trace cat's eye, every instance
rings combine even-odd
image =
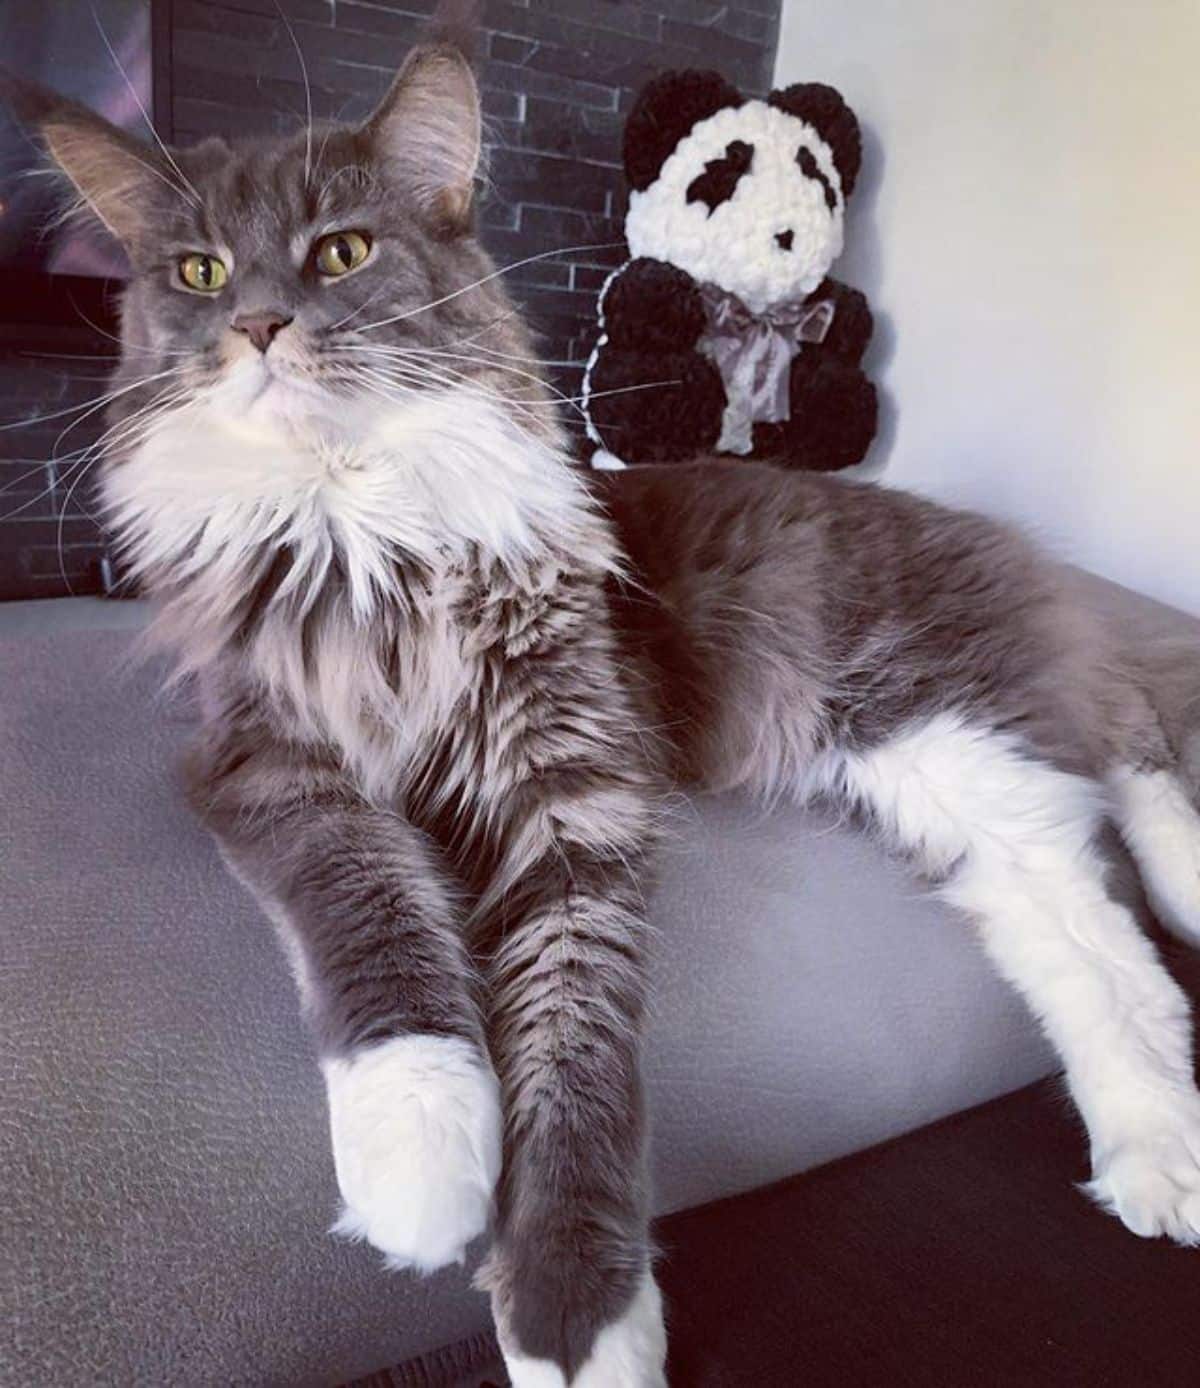
[[[344,275],[358,268],[366,259],[371,249],[371,241],[365,234],[355,231],[334,232],[319,239],[315,247],[315,256],[317,267],[322,274],[334,277]]]
[[[182,281],[189,289],[204,293],[216,293],[228,282],[228,274],[225,264],[217,257],[204,253],[195,252],[182,257],[179,263],[179,274]]]

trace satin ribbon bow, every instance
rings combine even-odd
[[[748,455],[753,449],[753,425],[757,422],[776,422],[790,419],[790,363],[805,343],[821,343],[826,336],[834,316],[834,304],[827,299],[813,303],[804,299],[781,302],[756,315],[734,295],[709,284],[700,288],[709,324],[698,343],[698,349],[712,360],[721,374],[727,399],[717,451]]]

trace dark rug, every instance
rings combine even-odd
[[[1026,1089],[912,1134],[768,1188],[669,1217],[657,1227],[671,1341],[671,1388],[1049,1388],[1196,1388],[1200,1383],[1200,1251],[1139,1239],[1090,1206],[1072,1184],[1087,1177],[1082,1130],[1057,1085],[1046,1083]],[[487,1336],[431,1359],[360,1381],[375,1388],[502,1388],[507,1382]]]

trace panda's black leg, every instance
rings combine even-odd
[[[849,366],[858,366],[873,335],[874,324],[873,316],[868,302],[863,292],[828,278],[817,290],[812,298],[828,300],[834,307],[834,315],[828,331],[820,346],[819,359],[833,358]]]
[[[657,463],[686,461],[714,448],[719,436],[726,399],[720,376],[713,364],[696,352],[668,353],[619,350],[607,344],[601,347],[589,375],[588,417],[606,449],[626,463]]]
[[[765,456],[786,467],[812,471],[834,471],[862,461],[876,432],[878,405],[875,387],[860,369],[815,353],[803,351],[792,363],[790,389],[790,420],[755,431],[756,455]]]

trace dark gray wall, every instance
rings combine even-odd
[[[715,66],[747,91],[766,90],[774,67],[780,0],[485,0],[481,71],[491,180],[481,215],[485,240],[502,266],[547,250],[620,242],[624,205],[619,133],[635,92],[654,73],[668,67]],[[378,99],[434,4],[429,0],[260,0],[163,0],[159,14],[156,114],[174,140],[298,127],[306,101],[299,61],[280,11],[288,18],[307,64],[315,116],[362,117]],[[547,259],[511,272],[509,282],[532,318],[559,389],[574,397],[594,335],[596,290],[622,251],[593,249]],[[63,489],[37,500],[14,521],[0,521],[0,597],[63,591],[56,535]],[[14,396],[60,408],[88,384],[64,381],[48,360],[26,365],[0,359],[0,412],[9,413]],[[74,505],[66,524],[63,564],[77,592],[98,587],[98,531]],[[34,457],[54,440],[42,430],[0,432],[0,456]],[[70,436],[86,441],[89,420]],[[15,503],[0,495],[0,516]],[[0,460],[0,487],[11,469]]]

